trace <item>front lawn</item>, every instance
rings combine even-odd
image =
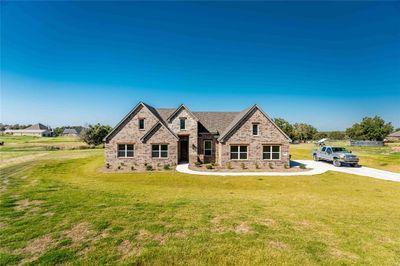
[[[370,178],[329,172],[319,176],[277,177],[224,177],[184,175],[173,171],[162,173],[102,173],[97,170],[103,165],[103,150],[52,151],[47,155],[1,168],[0,237],[0,265],[35,262],[49,265],[57,263],[80,264],[102,264],[109,263],[170,265],[174,264],[187,265],[242,264],[299,265],[342,264],[395,265],[400,263],[400,183],[378,180]]]

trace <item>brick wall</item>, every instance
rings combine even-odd
[[[220,144],[220,151],[221,151],[219,164],[226,166],[227,162],[230,162],[233,167],[240,168],[242,162],[249,168],[255,167],[255,162],[262,168],[268,169],[270,163],[274,167],[279,168],[284,167],[285,163],[289,163],[289,140],[257,109],[255,109],[248,119],[240,123],[239,128],[229,135],[226,142]],[[262,155],[263,145],[272,145],[275,144],[281,146],[281,160],[263,160]],[[230,145],[244,145],[248,145],[248,160],[230,160]],[[253,136],[252,131],[252,127],[253,123],[259,123],[259,136]]]

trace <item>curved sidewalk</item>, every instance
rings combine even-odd
[[[336,167],[331,164],[324,162],[317,162],[310,160],[296,160],[291,163],[305,164],[307,168],[313,168],[309,171],[297,172],[215,172],[197,171],[189,169],[189,164],[181,164],[177,165],[176,170],[182,173],[197,175],[226,176],[305,176],[321,174],[327,171],[333,171],[370,177],[380,179],[393,181],[400,182],[400,174],[382,170],[366,167],[360,167],[356,168],[352,167]]]

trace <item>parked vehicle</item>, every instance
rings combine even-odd
[[[339,167],[343,164],[348,164],[355,167],[358,166],[359,159],[357,155],[350,153],[352,152],[345,149],[347,148],[341,147],[324,146],[320,148],[312,151],[312,155],[315,162],[321,160],[333,162],[333,166]]]

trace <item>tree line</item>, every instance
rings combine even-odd
[[[275,118],[274,121],[292,140],[304,141],[317,140],[324,138],[336,140],[352,139],[353,140],[372,140],[381,141],[385,139],[388,135],[394,131],[394,128],[390,122],[385,122],[385,120],[378,116],[373,117],[365,117],[358,123],[353,124],[352,126],[344,131],[319,132],[314,126],[304,123],[297,123],[291,124],[283,118]]]

